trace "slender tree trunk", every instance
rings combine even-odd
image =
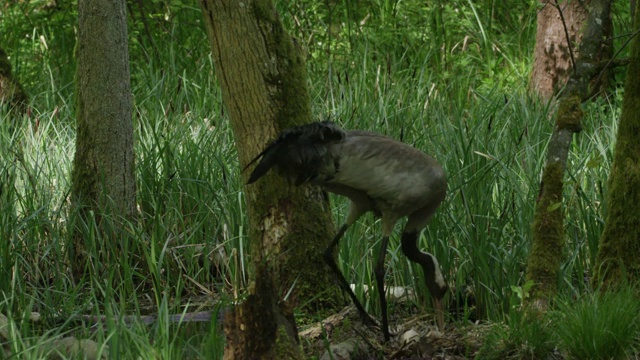
[[[260,182],[245,187],[250,227],[249,234],[251,241],[252,283],[248,298],[227,316],[225,329],[227,336],[226,359],[299,358],[296,330],[292,312],[299,299],[307,301],[315,297],[317,306],[335,306],[335,296],[339,290],[333,283],[327,266],[323,263],[321,255],[333,236],[333,226],[326,196],[316,187],[293,187],[277,176],[270,175]],[[228,112],[242,168],[260,152],[282,129],[312,121],[304,61],[292,38],[286,33],[272,3],[264,0],[246,1],[201,0],[215,63],[215,69],[221,85],[225,106]],[[249,173],[243,173],[245,181]],[[287,301],[282,300],[289,294]]]
[[[614,287],[627,281],[635,285],[640,283],[640,152],[639,145],[640,139],[640,37],[636,35],[632,41],[631,46],[630,62],[625,83],[624,96],[611,173],[608,197],[608,213],[605,226],[596,260],[593,283],[596,287],[602,283],[605,289]],[[635,16],[635,24],[636,34],[640,29],[640,16],[637,12]]]
[[[89,210],[96,215],[96,220],[100,226],[104,215],[108,213],[111,219],[117,221],[119,216],[132,217],[135,213],[135,186],[133,140],[132,109],[125,0],[79,0],[78,5],[78,17],[79,21],[77,51],[77,128],[76,149],[72,173],[72,198],[82,217],[90,216]],[[76,233],[71,261],[76,276],[82,276],[87,258],[85,239]]]
[[[611,4],[611,0],[592,0],[588,19],[580,47],[580,54],[576,61],[576,66],[569,79],[565,90],[560,98],[555,116],[556,122],[550,141],[534,217],[532,247],[528,263],[527,278],[534,282],[534,302],[540,309],[546,309],[547,299],[556,293],[559,267],[563,258],[564,242],[564,233],[562,207],[563,178],[566,170],[568,155],[574,133],[581,131],[581,120],[583,115],[581,104],[590,93],[589,83],[603,70],[603,65],[599,61],[598,54],[603,45],[604,31],[602,19],[608,18]]]

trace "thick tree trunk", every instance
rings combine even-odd
[[[0,49],[0,105],[7,105],[11,109],[15,109],[20,112],[24,111],[28,99],[27,96],[19,82],[13,76],[10,62],[6,53],[1,47]]]
[[[596,287],[602,283],[605,289],[614,287],[627,281],[636,285],[640,283],[640,155],[638,147],[640,139],[640,39],[637,35],[632,41],[630,59],[625,85],[622,109],[610,178],[608,198],[608,214],[595,265],[593,283]],[[636,31],[640,31],[640,14],[635,14],[635,25]]]
[[[583,1],[540,0],[542,7],[538,13],[537,18],[536,44],[534,51],[534,60],[530,86],[533,92],[546,100],[551,99],[567,82],[573,70],[573,64],[578,57],[578,44],[581,42],[585,23],[589,15],[588,11],[591,0]],[[612,53],[611,40],[606,40],[609,46],[603,47],[598,51],[599,60],[609,59]],[[599,84],[593,86],[592,92],[599,91],[608,84],[609,71],[599,76]],[[603,21],[604,34],[609,35],[612,27],[610,16]]]
[[[582,39],[582,26],[588,15],[587,4],[581,1],[558,1],[559,10],[556,6],[556,0],[540,0],[542,8],[537,15],[537,22],[536,43],[534,51],[534,61],[531,82],[531,87],[533,91],[545,99],[553,97],[557,90],[565,85],[571,73],[572,61],[577,55],[577,45]]]
[[[316,187],[291,187],[281,177],[270,175],[263,181],[245,187],[250,226],[251,260],[254,271],[249,296],[245,302],[235,308],[226,321],[227,344],[225,359],[294,358],[299,356],[292,310],[299,303],[297,299],[308,301],[315,298],[316,306],[335,306],[338,288],[332,281],[328,267],[322,261],[322,254],[333,236],[333,226],[326,196]],[[285,31],[271,1],[262,0],[241,2],[217,0],[201,0],[215,63],[215,69],[221,85],[225,106],[229,114],[241,166],[246,166],[282,129],[312,121],[310,100],[306,84],[306,72],[300,50]],[[286,302],[282,299],[293,289]],[[249,173],[243,173],[245,181]]]
[[[133,140],[132,109],[125,0],[79,0],[78,5],[78,17],[79,21],[77,51],[77,128],[76,149],[72,173],[72,199],[82,215],[89,215],[88,209],[93,211],[99,225],[103,215],[107,214],[117,222],[119,216],[133,217],[136,209]],[[74,252],[72,260],[75,276],[82,275],[86,259],[86,251],[84,241],[79,235],[74,237]]]
[[[567,159],[573,135],[581,130],[581,120],[583,115],[581,104],[590,93],[589,83],[602,71],[602,66],[599,62],[598,55],[603,45],[603,19],[609,18],[611,0],[592,0],[585,32],[580,45],[580,54],[576,61],[576,68],[570,77],[565,90],[559,100],[555,126],[550,141],[534,217],[532,246],[526,277],[534,282],[533,299],[540,308],[546,308],[547,298],[555,294],[557,290],[557,277],[564,248],[564,234],[562,208],[563,179],[567,164]]]

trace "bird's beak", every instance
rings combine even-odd
[[[444,307],[442,302],[441,299],[434,299],[435,315],[438,328],[441,332],[444,331],[445,326],[444,317]]]

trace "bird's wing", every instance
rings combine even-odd
[[[288,129],[280,133],[279,137],[250,162],[247,167],[259,160],[258,164],[252,172],[247,183],[251,184],[267,173],[270,169],[275,168],[278,173],[284,177],[291,180],[297,185],[309,180],[314,179],[331,160],[329,148],[332,143],[342,141],[346,133],[334,123],[326,121],[308,124]]]
[[[331,150],[334,154],[335,159],[339,153],[338,172],[327,182],[363,192],[371,199],[375,200],[379,206],[397,209],[409,208],[429,199],[437,189],[441,188],[444,174],[440,166],[434,159],[420,151],[408,145],[378,134],[360,131],[349,131],[344,141],[332,145]]]

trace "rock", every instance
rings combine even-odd
[[[9,321],[7,317],[3,314],[0,314],[0,341],[8,341],[9,339],[9,335],[8,331],[9,325]]]
[[[413,329],[407,330],[409,331],[404,332],[400,338],[402,343],[405,344],[409,344],[417,342],[420,340],[420,336],[418,332]]]
[[[426,336],[429,338],[438,339],[442,338],[443,336],[443,335],[439,330],[434,328],[429,331]]]
[[[72,336],[56,340],[51,345],[51,349],[52,353],[48,356],[48,359],[60,359],[75,358],[77,357],[90,360],[108,359],[108,356],[106,344],[102,350],[101,345],[91,340],[85,339],[79,340]]]
[[[321,356],[320,360],[351,360],[352,356],[356,350],[356,344],[354,340],[348,340],[341,343],[334,345],[330,345],[330,348]]]
[[[5,343],[2,347],[2,352],[0,355],[3,359],[11,357],[10,347],[8,343],[9,339],[9,335],[8,330],[9,326],[9,322],[8,318],[4,315],[0,313],[0,343]]]
[[[39,322],[41,320],[41,316],[39,312],[31,312],[29,316],[29,320],[33,322]]]

